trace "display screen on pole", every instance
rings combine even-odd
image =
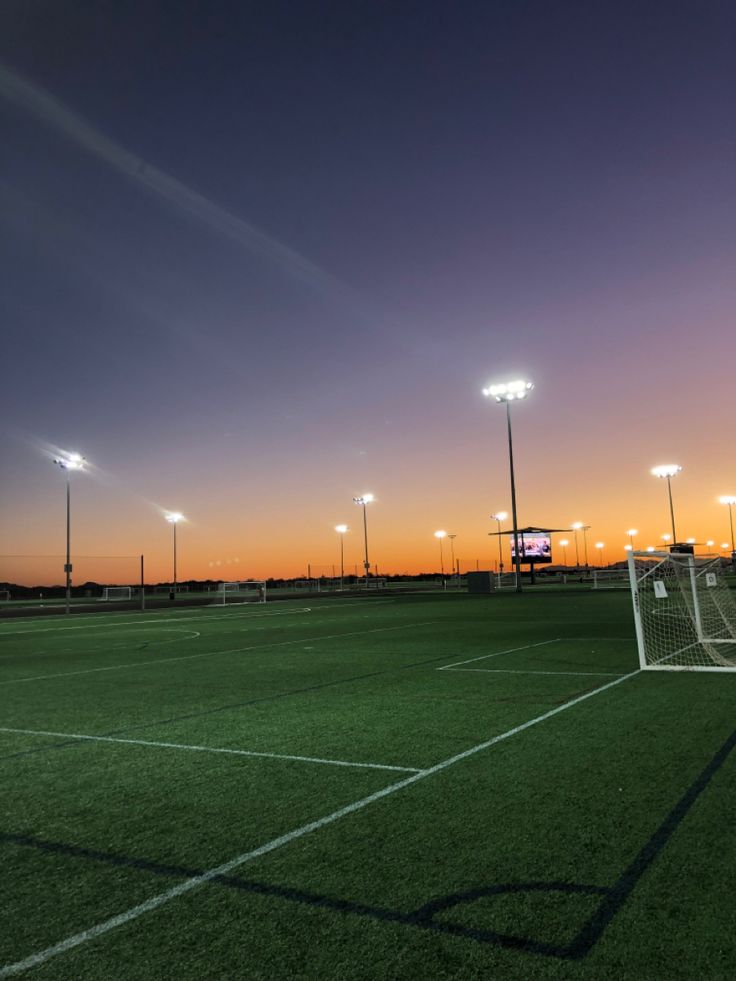
[[[548,536],[537,535],[533,536],[527,535],[520,535],[520,561],[530,563],[549,563],[552,561],[551,550],[551,538]],[[514,542],[513,537],[511,539],[511,548],[512,560],[515,559]]]

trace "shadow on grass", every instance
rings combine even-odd
[[[216,876],[206,881],[254,895],[269,897],[332,911],[459,937],[525,952],[569,960],[583,959],[590,952],[625,903],[640,880],[665,846],[689,811],[736,746],[735,730],[708,763],[615,883],[609,887],[553,881],[541,881],[495,884],[435,898],[414,911],[404,912],[286,887],[254,881],[228,875]],[[554,944],[530,937],[509,934],[439,919],[444,914],[484,899],[512,895],[527,895],[535,893],[602,897],[596,909],[567,944]],[[195,878],[204,874],[203,870],[158,863],[136,858],[13,833],[0,833],[0,841],[53,854],[85,859],[119,867],[128,867],[166,877]]]

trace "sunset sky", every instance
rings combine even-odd
[[[377,496],[369,511],[370,559],[385,573],[439,568],[436,528],[451,531],[462,563],[488,567],[497,554],[490,513],[510,506],[504,410],[480,393],[489,382],[528,376],[536,385],[527,402],[513,407],[520,523],[564,527],[579,519],[591,525],[588,542],[605,541],[605,561],[623,558],[627,527],[637,527],[644,547],[670,529],[665,484],[648,474],[653,465],[674,461],[684,467],[673,483],[679,537],[728,541],[728,512],[717,496],[736,493],[733,441],[736,352],[736,6],[723,0],[696,2],[361,2],[59,3],[54,0],[8,0],[0,10],[0,359],[0,556],[64,554],[64,474],[51,463],[58,449],[78,450],[90,461],[89,472],[73,476],[73,551],[85,556],[146,555],[149,581],[170,577],[172,530],[162,511],[179,510],[179,577],[248,578],[326,571],[340,559],[336,523],[347,522],[346,565],[362,562],[361,512],[351,498],[368,490]]]

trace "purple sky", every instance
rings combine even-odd
[[[75,543],[88,554],[146,554],[164,577],[171,532],[156,508],[183,510],[182,561],[193,576],[234,555],[256,575],[335,561],[334,522],[358,522],[351,496],[371,489],[378,497],[371,519],[379,567],[419,569],[435,562],[435,528],[455,529],[467,559],[488,554],[489,512],[509,506],[502,413],[479,395],[488,381],[526,373],[537,382],[532,400],[517,410],[520,520],[563,525],[582,517],[620,553],[632,523],[654,538],[666,528],[666,508],[648,467],[672,458],[686,467],[678,481],[679,506],[695,537],[724,538],[725,524],[715,496],[736,491],[730,436],[736,339],[733,311],[736,210],[736,10],[731,3],[268,3],[74,3],[9,0],[0,10],[0,321],[2,332],[0,554],[63,552],[62,483],[42,448],[80,449],[97,469],[76,483]]]

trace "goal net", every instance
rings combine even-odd
[[[629,557],[629,570],[640,664],[642,669],[736,671],[736,601],[726,579],[720,558],[668,553],[644,553],[630,552]]]
[[[222,582],[219,586],[217,603],[224,605],[229,604],[266,603],[266,581],[237,581],[235,582]]]
[[[111,587],[104,587],[103,592],[101,597],[101,601],[110,601],[131,600],[133,593],[131,586],[113,586]]]
[[[629,588],[629,576],[626,568],[616,569],[600,570],[592,569],[592,589],[611,588]]]

